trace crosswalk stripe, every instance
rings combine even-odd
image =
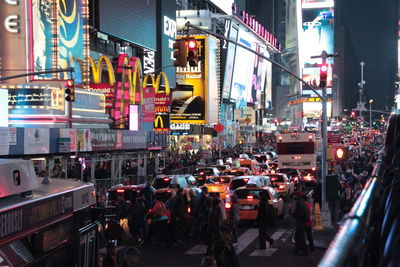
[[[266,249],[257,249],[253,251],[250,255],[251,256],[260,256],[269,257],[273,255],[278,249],[276,248],[270,248]]]
[[[252,243],[258,235],[258,229],[251,228],[253,229],[249,229],[245,232],[239,236],[238,241],[238,245],[236,249],[236,253],[238,254],[243,251],[246,247]]]
[[[203,244],[198,244],[200,245],[197,245],[191,249],[185,252],[185,254],[190,255],[206,254],[207,250],[207,246]]]
[[[287,230],[285,229],[279,229],[270,237],[274,240],[276,240],[280,238]]]

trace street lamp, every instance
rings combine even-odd
[[[371,133],[372,129],[372,113],[371,104],[372,104],[374,100],[372,99],[370,99],[369,102],[369,106],[370,120],[370,128],[369,132]]]

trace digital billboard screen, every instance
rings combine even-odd
[[[156,0],[149,0],[145,1],[141,0],[99,0],[99,15],[100,31],[105,32],[106,33],[150,49],[157,50],[156,43]]]
[[[300,45],[300,63],[302,71],[302,78],[311,85],[316,87],[319,83],[319,67],[322,62],[322,58],[310,58],[313,56],[320,55],[324,49],[329,54],[333,54],[334,50],[334,12],[332,8],[303,8],[302,10],[301,29],[302,29],[299,35]],[[332,70],[331,66],[333,63],[333,59],[328,59],[327,62],[329,64],[327,85],[328,89],[332,87]]]

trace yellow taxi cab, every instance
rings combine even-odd
[[[232,175],[238,177],[236,176],[241,176],[252,175],[251,170],[249,168],[245,167],[239,167],[241,168],[228,169],[221,172],[220,175]]]
[[[173,191],[177,192],[178,188],[183,189],[184,196],[190,201],[189,193],[190,189],[194,191],[195,195],[198,195],[202,190],[196,186],[196,179],[192,175],[188,174],[183,174],[181,175],[161,175],[157,176],[153,182],[152,186],[156,189],[155,194],[158,195],[162,195],[166,200]]]
[[[239,211],[239,216],[240,220],[248,220],[252,221],[257,219],[258,209],[260,201],[260,192],[266,192],[266,193],[268,199],[268,203],[272,205],[276,209],[278,217],[282,217],[283,213],[283,202],[282,198],[279,198],[278,194],[274,188],[270,187],[258,187],[252,184],[248,184],[245,186],[239,188],[235,190],[234,195],[236,195],[238,199]],[[226,207],[230,205],[226,205]]]
[[[208,177],[208,178],[204,186],[208,188],[208,192],[219,193],[221,198],[221,199],[225,200],[226,196],[227,191],[228,192],[230,184],[235,176],[229,175],[225,176],[214,176]]]
[[[270,178],[270,180],[280,196],[287,200],[294,194],[295,187],[294,189],[294,183],[291,181],[289,179],[285,173],[281,173],[269,172],[269,173],[264,174]]]

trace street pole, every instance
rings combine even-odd
[[[372,107],[373,99],[370,99],[369,101],[369,105],[370,121],[370,125],[369,125],[370,127],[369,132],[371,136],[372,128]]]
[[[363,72],[364,67],[365,63],[362,61],[361,63],[360,61],[361,71],[361,80],[359,84],[359,103],[358,107],[360,110],[360,116],[363,124],[363,121],[362,112],[364,108],[364,104],[362,100],[363,92],[363,87],[366,82],[364,81]]]

